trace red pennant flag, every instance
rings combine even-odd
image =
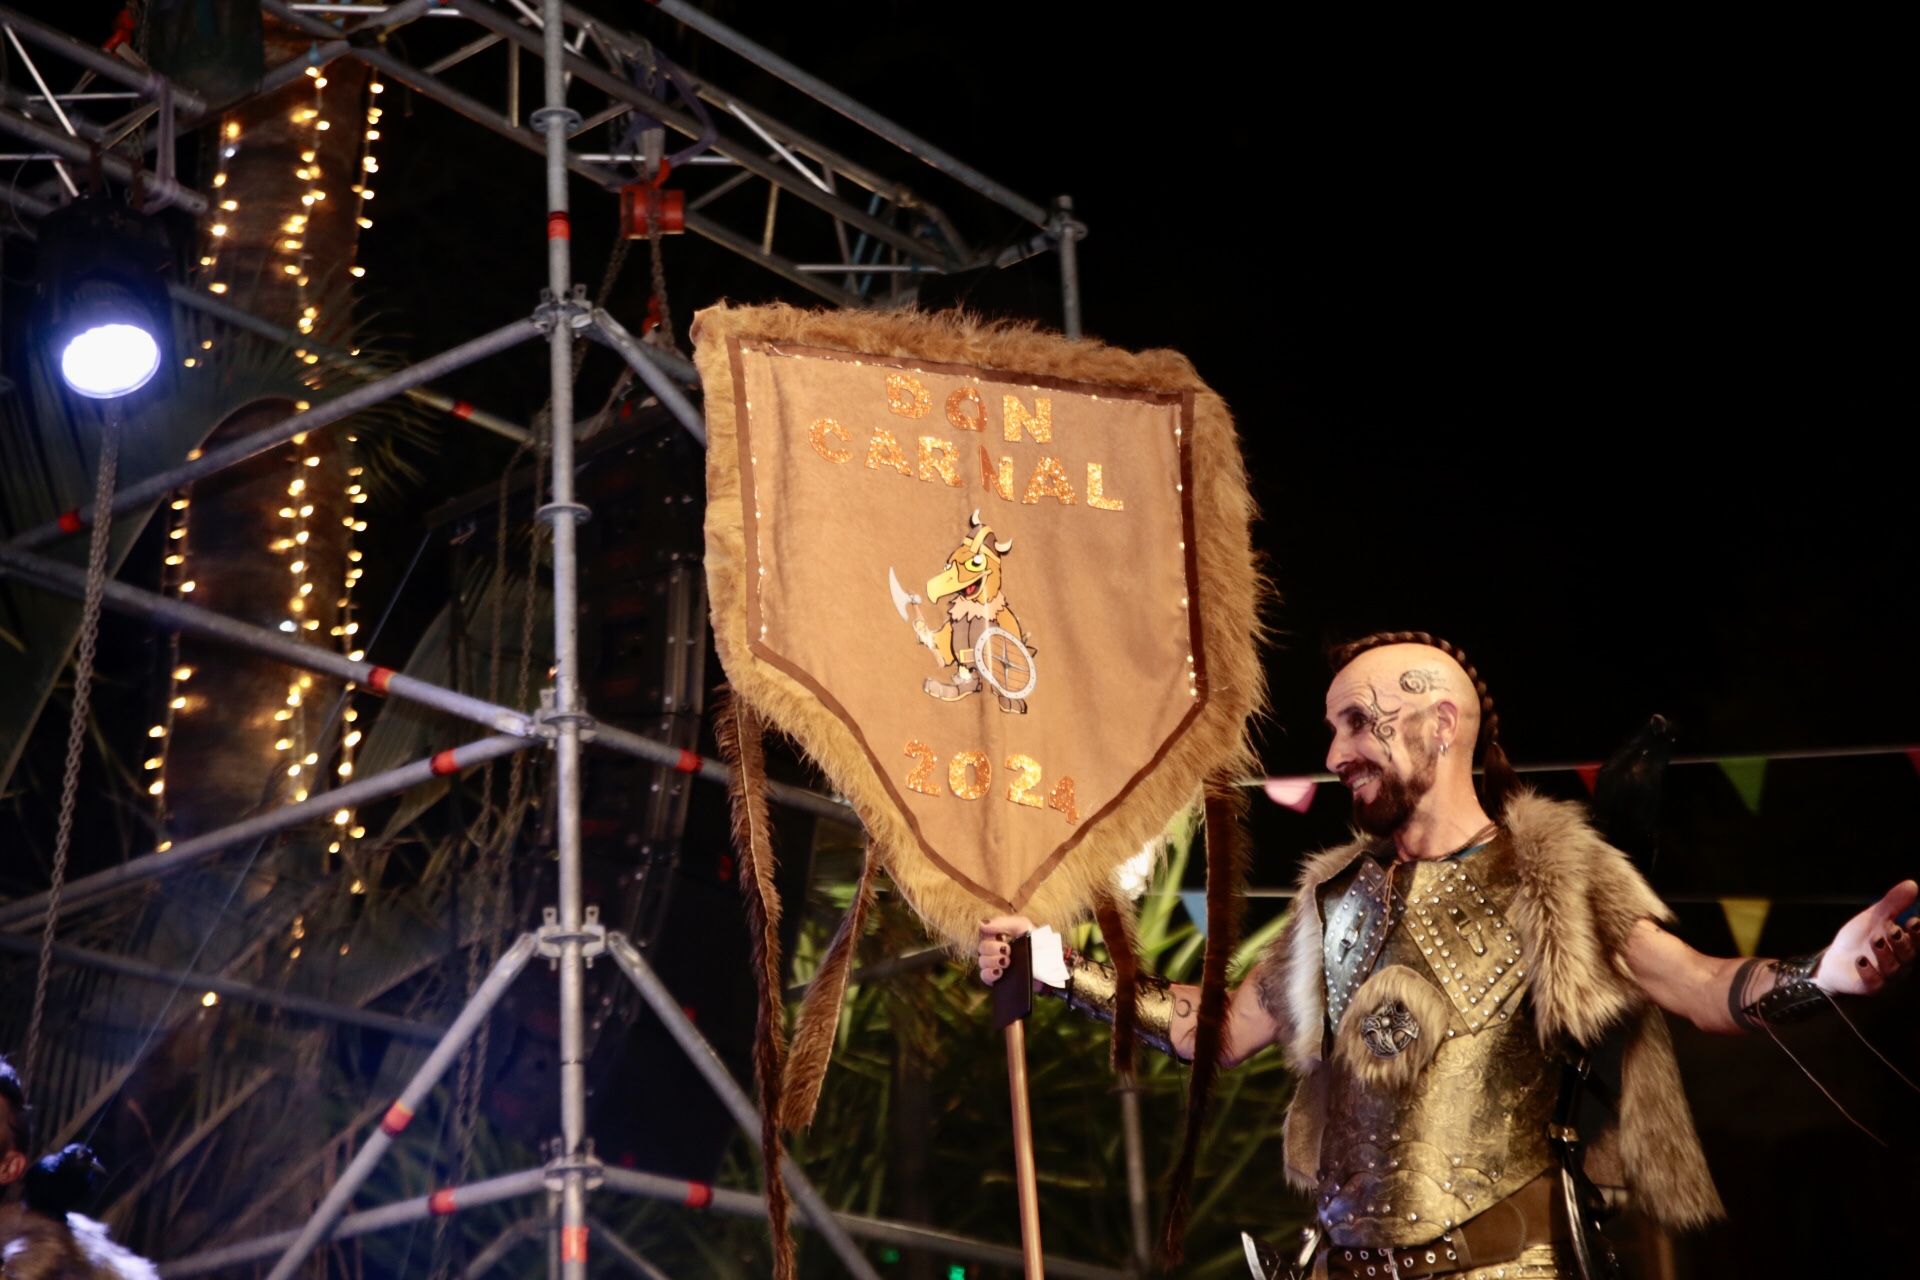
[[[1269,777],[1264,780],[1264,789],[1269,799],[1275,803],[1299,813],[1305,813],[1310,809],[1318,784],[1311,779],[1294,777]]]
[[[1591,797],[1595,792],[1599,773],[1602,766],[1598,764],[1575,765],[1575,770]]]

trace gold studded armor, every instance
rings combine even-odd
[[[1558,1067],[1540,1047],[1527,998],[1528,979],[1516,933],[1504,916],[1514,887],[1513,859],[1504,835],[1464,859],[1387,865],[1368,855],[1320,888],[1327,1007],[1334,1043],[1318,1172],[1317,1215],[1332,1246],[1407,1246],[1434,1241],[1519,1189],[1553,1164],[1546,1131],[1556,1096]]]

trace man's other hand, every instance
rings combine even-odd
[[[1814,977],[1824,990],[1835,994],[1866,995],[1880,991],[1888,980],[1913,969],[1916,954],[1913,928],[1901,920],[1909,917],[1920,888],[1913,879],[1896,884],[1886,896],[1842,925],[1828,948]]]

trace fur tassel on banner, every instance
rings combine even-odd
[[[760,997],[755,1036],[755,1076],[760,1095],[765,1186],[776,1280],[794,1280],[796,1260],[789,1219],[789,1200],[782,1173],[783,1145],[779,1123],[785,1049],[780,929],[781,906],[775,883],[775,866],[767,804],[762,722],[745,699],[724,687],[716,699],[716,737],[720,753],[731,768],[732,836],[741,869],[739,880],[750,928]]]
[[[1228,1000],[1227,968],[1239,939],[1242,900],[1241,889],[1247,862],[1245,823],[1249,794],[1229,779],[1216,776],[1207,785],[1205,804],[1206,887],[1208,927],[1205,945],[1202,988],[1184,1129],[1178,1158],[1170,1180],[1168,1207],[1161,1246],[1162,1264],[1169,1269],[1180,1263],[1189,1214],[1191,1186],[1223,1041]]]
[[[1111,1068],[1123,1082],[1132,1082],[1136,1069],[1137,990],[1139,966],[1137,942],[1130,909],[1110,891],[1102,890],[1095,896],[1094,905],[1097,922],[1115,972],[1116,994],[1111,1046]]]
[[[781,1094],[780,1125],[789,1132],[804,1129],[811,1125],[835,1041],[845,992],[857,947],[874,896],[873,875],[878,860],[870,844],[865,853],[856,892],[804,997],[788,1052]]]

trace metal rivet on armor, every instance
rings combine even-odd
[[[1453,1250],[1450,1249],[1446,1251],[1447,1253],[1447,1257],[1450,1261],[1457,1260],[1457,1253]]]
[[[1367,1275],[1372,1276],[1377,1275],[1377,1268],[1371,1265],[1367,1267]]]
[[[1367,1250],[1364,1249],[1360,1251],[1359,1257],[1363,1261],[1367,1260],[1370,1256]]]
[[[1447,1191],[1451,1191],[1454,1184],[1450,1181],[1442,1183],[1443,1190]]]
[[[1354,1256],[1353,1252],[1350,1250],[1345,1250],[1343,1257],[1343,1261],[1352,1261]]]
[[[1425,1253],[1424,1258],[1425,1262],[1429,1264],[1436,1262],[1436,1256],[1434,1252],[1430,1250]]]
[[[1457,1167],[1461,1165],[1462,1161],[1461,1157],[1452,1157],[1451,1162],[1452,1166]]]
[[[1417,1212],[1409,1212],[1408,1217],[1408,1221],[1418,1221],[1418,1216]]]
[[[1449,1028],[1446,1032],[1447,1038],[1453,1038],[1456,1034],[1455,1029]]]

